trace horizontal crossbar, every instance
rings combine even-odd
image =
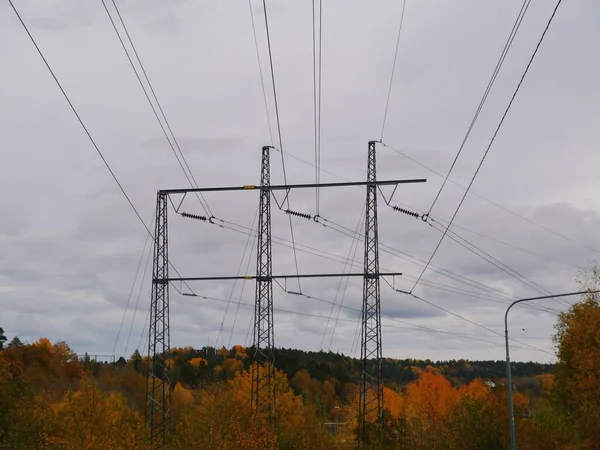
[[[334,273],[312,274],[303,274],[273,275],[268,277],[252,275],[240,276],[220,276],[194,277],[154,278],[153,283],[179,282],[202,281],[242,280],[258,280],[262,281],[270,279],[284,279],[307,278],[319,278],[342,277],[363,277],[366,275],[370,277],[401,276],[403,274],[399,272],[393,272],[373,274],[367,274],[360,272],[362,273]]]
[[[262,187],[258,185],[230,186],[215,187],[195,188],[173,189],[160,190],[159,193],[164,194],[181,194],[197,192],[209,192],[232,191],[257,190],[267,190],[271,191],[278,190],[285,190],[309,188],[320,188],[339,187],[358,186],[375,185],[379,186],[390,185],[396,186],[400,184],[419,183],[426,182],[426,179],[406,179],[402,180],[387,180],[371,182],[346,182],[324,183],[274,185]]]

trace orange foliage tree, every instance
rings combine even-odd
[[[558,360],[552,389],[556,403],[570,419],[588,448],[600,448],[600,378],[600,295],[591,293],[584,296],[582,301],[574,305],[566,312],[561,314],[555,327],[557,332],[554,337]],[[581,282],[588,290],[596,290],[600,285],[600,269],[595,265]]]

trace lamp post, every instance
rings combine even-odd
[[[506,366],[508,390],[509,417],[510,425],[510,432],[511,450],[517,450],[516,443],[513,397],[512,378],[509,351],[508,320],[508,313],[513,306],[517,304],[530,301],[563,297],[578,295],[598,293],[600,290],[596,290],[592,291],[588,290],[589,291],[584,291],[535,297],[519,299],[511,303],[506,310],[504,319],[505,327],[506,362]]]

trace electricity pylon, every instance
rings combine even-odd
[[[254,344],[255,351],[252,378],[251,406],[254,417],[266,417],[271,425],[275,417],[275,391],[273,293],[272,280],[277,279],[335,277],[364,277],[364,291],[361,356],[362,360],[359,434],[364,437],[366,419],[373,416],[380,419],[383,407],[381,372],[381,340],[379,280],[380,276],[400,276],[402,273],[379,273],[377,226],[377,186],[394,186],[394,191],[400,184],[425,182],[425,179],[414,179],[377,181],[375,167],[375,142],[369,142],[368,176],[367,181],[308,184],[270,185],[269,146],[262,147],[261,182],[259,186],[251,185],[158,190],[154,246],[154,264],[152,286],[151,319],[149,338],[149,365],[146,396],[147,402],[146,419],[150,426],[150,442],[155,448],[164,446],[168,441],[172,425],[171,417],[169,359],[170,346],[169,313],[169,282],[185,283],[197,281],[256,280]],[[367,186],[367,203],[365,237],[365,264],[363,272],[350,273],[272,274],[271,243],[271,217],[270,196],[273,191],[285,191],[287,196],[291,190],[301,189],[345,187]],[[257,275],[207,276],[170,277],[168,273],[167,218],[167,200],[170,196],[183,194],[183,198],[177,207],[173,205],[176,213],[184,217],[213,224],[215,218],[179,211],[187,193],[217,192],[221,191],[259,191],[259,223],[257,233]],[[289,214],[318,222],[317,217],[295,211],[283,210]],[[200,297],[192,292],[182,292],[183,295]]]
[[[169,365],[170,343],[169,310],[168,253],[167,202],[167,195],[159,192],[157,196],[156,217],[154,239],[154,252],[148,354],[149,358],[149,365],[147,374],[146,397],[146,420],[150,428],[150,445],[154,448],[159,448],[165,446],[169,440],[171,428],[171,398]]]
[[[376,158],[375,141],[369,141],[368,146],[367,182],[366,195],[364,271],[361,346],[361,360],[362,366],[360,384],[359,426],[359,436],[361,441],[367,439],[367,421],[374,419],[378,424],[381,418],[383,409],[383,387],[381,371],[382,350],[381,331],[380,286],[377,205]]]
[[[255,304],[254,333],[253,343],[254,347],[254,363],[252,367],[252,387],[251,398],[253,414],[257,417],[266,415],[271,424],[275,411],[275,372],[273,356],[274,338],[272,268],[271,238],[270,175],[270,147],[265,145],[262,149],[261,177],[257,237],[257,258]]]

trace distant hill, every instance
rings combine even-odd
[[[443,374],[455,386],[466,384],[477,378],[494,381],[505,378],[506,361],[468,361],[463,359],[442,361],[385,358],[382,363],[383,382],[392,389],[400,389],[417,378],[419,374],[425,370]],[[183,384],[196,385],[204,379],[220,378],[224,379],[233,377],[236,371],[250,366],[254,348],[245,348],[235,345],[232,349],[205,347],[200,349],[186,348],[172,350],[172,357],[175,363],[176,375]],[[338,353],[320,351],[318,352],[293,349],[277,348],[274,353],[276,367],[286,373],[290,381],[300,370],[305,370],[312,379],[321,382],[328,380],[333,381],[337,384],[358,383],[360,376],[360,360]],[[530,378],[553,372],[554,365],[531,362],[516,362],[512,364],[514,378]],[[193,370],[189,362],[195,358],[201,358],[203,364]]]

